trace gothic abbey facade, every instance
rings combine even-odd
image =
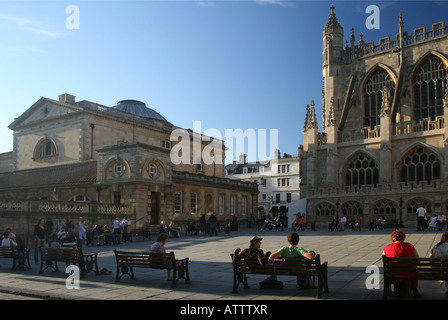
[[[378,43],[364,41],[362,33],[357,41],[352,28],[350,42],[344,40],[344,30],[337,18],[332,5],[328,21],[323,30],[322,99],[322,128],[318,128],[314,101],[308,106],[303,134],[303,143],[298,150],[301,161],[301,197],[307,199],[307,214],[310,221],[316,221],[318,225],[326,225],[333,217],[345,215],[349,221],[359,217],[364,225],[383,216],[388,220],[400,220],[406,226],[414,226],[416,222],[416,207],[423,205],[429,214],[448,211],[448,126],[448,93],[447,80],[448,58],[448,26],[443,22],[434,23],[430,29],[425,27],[416,29],[409,33],[405,28],[402,15],[397,18],[398,33],[393,37],[381,38]]]

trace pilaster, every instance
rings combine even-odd
[[[380,165],[379,179],[381,184],[387,184],[392,183],[392,160],[391,162],[392,152],[391,144],[392,136],[392,126],[390,97],[390,93],[388,89],[384,88],[383,90],[382,103],[382,108],[380,112],[380,135],[381,139],[380,146],[380,157],[379,161]]]

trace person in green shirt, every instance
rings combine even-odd
[[[290,245],[281,247],[279,250],[271,254],[268,259],[272,260],[281,256],[286,257],[298,257],[302,256],[311,260],[315,259],[316,255],[314,251],[308,251],[301,247],[296,247],[300,239],[299,235],[295,232],[293,232],[288,235],[288,241]],[[311,287],[312,285],[310,276],[297,276],[298,289],[306,289]],[[275,276],[271,277],[276,280]]]
[[[281,247],[279,250],[271,254],[269,258],[271,260],[278,258],[279,256],[288,257],[297,257],[302,256],[312,260],[314,260],[315,256],[316,256],[313,250],[309,252],[308,251],[301,247],[297,247],[298,244],[300,239],[299,235],[295,232],[293,232],[288,235],[288,241],[290,245]]]

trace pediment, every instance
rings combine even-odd
[[[15,119],[13,123],[9,125],[10,130],[14,130],[24,126],[33,125],[42,122],[62,117],[71,113],[78,112],[83,110],[81,107],[64,103],[50,99],[46,98],[41,98],[21,115]]]

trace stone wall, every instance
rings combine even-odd
[[[30,244],[33,242],[33,229],[40,219],[51,220],[54,224],[54,230],[60,217],[65,220],[69,216],[75,225],[75,235],[78,230],[77,224],[80,217],[87,221],[90,230],[97,224],[105,225],[108,224],[113,230],[113,222],[117,217],[121,220],[125,215],[131,223],[131,230],[135,228],[136,217],[134,207],[129,205],[112,205],[85,203],[38,200],[0,200],[0,231],[4,232],[6,228],[11,228],[16,235],[17,239],[21,239]]]

